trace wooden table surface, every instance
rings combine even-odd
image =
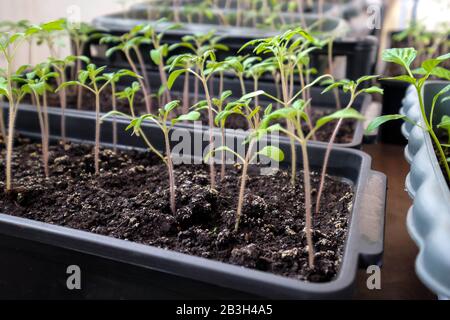
[[[415,260],[418,250],[415,244],[409,236],[406,227],[406,220],[407,212],[410,207],[412,202],[405,190],[404,186],[405,178],[409,170],[409,166],[403,156],[404,146],[375,144],[373,145],[365,145],[363,150],[372,156],[373,160],[372,168],[382,172],[388,176],[388,193],[386,219],[384,264],[382,268],[381,285],[381,290],[368,290],[366,284],[367,275],[365,271],[361,270],[358,275],[358,284],[357,291],[355,295],[355,299],[436,299],[436,296],[425,287],[416,276],[414,268]]]

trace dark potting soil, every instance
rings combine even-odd
[[[355,130],[355,126],[356,122],[352,120],[344,120],[334,143],[344,144],[352,142]],[[328,142],[331,136],[337,121],[333,121],[324,126],[316,133],[315,137],[317,141]],[[246,121],[243,117],[231,115],[227,120],[226,127],[232,129],[241,129],[246,130],[248,126]],[[82,110],[95,111],[95,96],[90,92],[84,89],[83,96]],[[106,113],[112,110],[112,95],[110,90],[105,89],[101,98],[101,111]],[[315,108],[311,108],[311,120],[314,124],[318,119],[335,111],[336,110],[321,108]],[[142,114],[146,113],[144,97],[141,92],[137,92],[135,99],[135,104],[134,109],[137,114]],[[117,99],[117,110],[127,114],[131,114],[127,100]],[[67,99],[69,108],[73,109],[77,108],[77,96],[68,92]],[[49,106],[60,106],[59,96],[54,94],[50,94],[48,100]],[[203,124],[208,124],[207,110],[203,110],[201,120]],[[178,97],[172,94],[172,100],[182,100],[182,97]],[[154,108],[159,105],[155,98],[153,104]],[[303,125],[305,132],[309,131],[308,125]],[[176,110],[181,114],[182,108],[180,107]],[[196,104],[192,100],[190,106]],[[28,100],[26,102],[32,102]]]
[[[50,147],[50,177],[46,179],[43,175],[40,146],[22,138],[16,143],[13,163],[14,191],[8,194],[4,192],[4,161],[0,166],[0,211],[12,215],[64,226],[167,249],[312,282],[324,282],[332,280],[338,272],[342,259],[354,194],[351,185],[331,177],[327,177],[322,209],[314,217],[315,269],[309,269],[307,261],[308,255],[305,233],[304,189],[302,183],[302,172],[298,174],[296,187],[290,187],[288,172],[281,170],[266,177],[255,172],[250,173],[240,230],[233,232],[239,182],[240,166],[229,167],[225,180],[218,184],[217,191],[210,190],[208,168],[201,165],[176,166],[176,215],[170,212],[167,176],[165,168],[158,159],[150,154],[136,151],[120,151],[116,154],[110,150],[101,150],[101,173],[95,177],[92,147],[87,145],[55,145]],[[313,186],[317,188],[318,174],[312,174]],[[1,153],[4,160],[5,151],[1,143]]]

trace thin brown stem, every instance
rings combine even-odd
[[[196,76],[194,82],[194,104],[198,102],[199,96],[199,80]],[[197,65],[195,68],[195,73],[199,74],[199,69]]]
[[[180,21],[180,0],[173,0],[174,12],[174,18],[176,23],[179,23]]]
[[[343,121],[343,119],[339,119],[339,120],[335,127],[328,143],[324,159],[321,175],[320,183],[317,198],[316,204],[316,208],[315,212],[318,213],[320,210],[321,200],[324,188],[328,165],[331,153],[334,143]],[[353,92],[348,104],[345,109],[347,109],[352,106],[355,99],[354,93]]]
[[[99,166],[100,158],[99,160],[100,148],[100,92],[95,88],[96,93],[95,96],[95,109],[96,115],[95,136],[95,143],[94,154],[95,170],[95,174],[98,175],[99,173]]]
[[[65,88],[59,90],[59,96],[61,107],[61,131],[62,143],[66,145],[66,123],[65,114],[67,106],[67,93]],[[57,78],[57,81],[59,87],[61,84],[66,82],[66,77],[64,69],[60,69],[62,70],[59,70],[60,75],[60,79]]]
[[[35,97],[39,123],[41,132],[41,139],[42,157],[42,161],[44,169],[45,176],[47,177],[49,176],[48,161],[48,155],[47,130],[45,117],[44,112],[45,112],[41,106],[40,99],[37,93],[35,91],[34,93]]]
[[[145,84],[142,78],[138,77],[140,78],[137,79],[143,91],[145,104],[146,106],[147,113],[152,113],[151,100]],[[131,68],[134,73],[139,74],[139,71],[138,71],[136,66],[132,59],[128,50],[125,50],[124,52],[128,62]]]
[[[9,99],[9,107],[8,130],[7,142],[6,161],[6,191],[9,192],[12,190],[12,155],[14,140],[14,129],[16,110],[13,94],[12,79],[12,74],[11,70],[12,64],[12,60],[7,58],[7,76]]]
[[[329,40],[328,47],[328,56],[329,72],[333,77],[334,75],[334,70],[333,51],[333,44],[334,40],[333,38]],[[339,92],[337,88],[334,88],[333,91],[334,96],[336,105],[336,108],[339,110],[342,108],[339,96]]]
[[[14,106],[12,101],[10,101],[9,113],[8,130],[7,141],[6,164],[6,191],[9,192],[12,190],[12,155],[14,140],[14,133],[15,113]]]
[[[164,95],[165,103],[172,101],[170,91],[167,86],[167,75],[164,69],[164,64],[161,62],[158,66],[159,70],[161,83],[164,87]]]
[[[255,76],[254,79],[254,92],[258,91],[259,87],[259,78]],[[259,98],[257,95],[255,98],[255,107],[258,107],[259,105]]]
[[[1,96],[0,99],[0,133],[2,137],[4,143],[6,143],[7,137],[5,125],[4,120],[3,103],[3,96]]]
[[[189,110],[189,87],[190,87],[189,83],[190,73],[188,72],[186,72],[184,76],[185,76],[184,80],[183,97],[183,105],[182,109],[184,114],[186,114]]]
[[[314,268],[314,258],[315,254],[314,251],[314,247],[312,237],[312,211],[311,188],[310,173],[309,160],[307,146],[307,142],[304,140],[301,144],[302,153],[303,159],[304,186],[305,186],[305,224],[306,234],[308,249],[308,256],[309,268],[312,269]]]
[[[304,0],[297,0],[298,6],[298,14],[300,15],[302,28],[306,30],[307,28],[307,26],[304,14]]]
[[[237,208],[236,217],[235,228],[235,232],[237,232],[238,231],[241,218],[245,193],[247,178],[247,174],[252,152],[253,151],[254,139],[252,139],[249,145],[243,166],[242,170],[241,181],[239,191],[238,203]]]
[[[140,66],[141,72],[142,77],[144,78],[144,82],[146,86],[147,92],[148,90],[149,95],[151,95],[151,87],[147,72],[144,60],[141,53],[139,48],[137,47],[135,47],[133,48],[137,58],[138,62]]]
[[[174,170],[172,158],[171,153],[171,149],[168,130],[165,127],[164,134],[166,149],[166,163],[168,171],[169,177],[169,184],[170,202],[170,206],[172,214],[175,215],[176,211],[176,204],[175,183]]]
[[[313,132],[312,138],[313,140],[317,140],[317,138],[314,132],[313,131],[313,125],[311,119],[311,108],[308,104],[305,109],[305,112],[308,116],[306,121],[309,128],[310,132]],[[300,63],[298,66],[301,88],[304,89],[306,85],[303,73],[303,67]],[[307,99],[307,91],[303,89],[302,94],[302,98],[306,103]]]
[[[240,84],[241,90],[242,95],[245,95],[246,93],[246,89],[244,79],[242,74],[239,74],[238,76]]]
[[[208,105],[208,111],[209,133],[209,144],[210,150],[214,150],[214,124],[213,111],[213,107],[206,79],[202,78],[202,82],[204,89],[206,98]],[[210,166],[210,177],[211,189],[215,189],[216,187],[215,174],[216,176],[213,157],[211,157]]]
[[[285,76],[283,68],[285,66],[281,63],[279,63],[281,85],[283,97],[284,107],[288,109],[290,99],[288,89],[289,91],[287,80]],[[297,155],[296,152],[295,141],[293,137],[290,137],[291,159],[291,183],[294,187],[296,178],[296,159]],[[289,120],[287,122],[288,131],[293,134],[295,132],[295,128]]]
[[[112,126],[113,138],[113,150],[116,154],[117,150],[117,127],[116,116],[113,116]],[[116,89],[116,86],[114,81],[111,82],[112,96],[112,110],[115,111],[117,110]]]
[[[226,172],[226,153],[227,152],[223,151],[221,153],[221,181],[224,181]],[[225,131],[225,129],[223,125],[221,128],[221,145],[224,146],[225,146],[226,142]]]
[[[223,93],[224,89],[224,75],[223,71],[220,71],[219,74],[219,97],[221,97]]]
[[[77,86],[77,109],[80,110],[81,110],[83,101],[83,87],[81,86]],[[76,48],[77,54],[78,56],[82,55],[84,49],[84,43],[83,45],[80,41],[76,42]],[[81,69],[81,65],[82,61],[79,59],[77,59],[76,68],[77,72],[75,73],[78,74],[79,73]]]

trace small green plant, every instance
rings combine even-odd
[[[213,106],[213,110],[216,115],[215,120],[215,126],[220,127],[221,133],[221,146],[226,146],[226,138],[225,134],[226,124],[226,116],[221,119],[217,117],[217,114],[223,114],[224,108],[229,109],[233,105],[240,104],[240,102],[233,102],[226,105],[226,100],[232,96],[232,92],[228,90],[223,92],[219,98],[213,98],[212,101]],[[226,165],[225,152],[221,152],[221,172],[220,176],[222,181],[224,180],[225,176],[226,169]],[[198,103],[192,107],[197,111],[202,111],[200,110],[208,109],[208,101],[204,100]]]
[[[168,25],[165,29],[158,33],[155,29],[159,24],[168,21],[165,19],[161,19],[154,24],[156,25],[149,25],[145,27],[142,31],[145,37],[151,40],[151,44],[153,45],[153,49],[150,52],[150,56],[153,62],[158,66],[160,77],[161,83],[161,87],[159,93],[163,95],[164,99],[163,101],[159,101],[160,105],[164,103],[169,103],[172,99],[170,93],[167,87],[167,76],[165,68],[165,58],[167,58],[169,52],[169,48],[168,44],[162,44],[161,42],[163,38],[166,31],[172,30],[180,27],[179,25],[175,24]]]
[[[135,74],[140,76],[138,80],[142,89],[147,112],[152,114],[152,109],[151,88],[143,56],[140,49],[142,44],[148,44],[152,41],[146,37],[142,32],[148,26],[144,24],[135,26],[129,33],[127,33],[120,36],[105,35],[100,39],[100,43],[117,44],[107,50],[106,55],[109,56],[118,51],[122,52],[125,56],[132,70]],[[133,59],[132,53],[136,56],[140,69],[140,73]]]
[[[5,78],[1,81],[3,86],[0,91],[0,95],[6,97],[9,103],[8,128],[8,133],[6,141],[6,179],[5,188],[8,193],[12,190],[12,157],[14,137],[14,126],[18,105],[25,94],[20,89],[15,86],[15,80],[18,78],[13,70],[15,58],[18,51],[22,44],[39,32],[43,30],[49,31],[54,30],[59,30],[61,27],[61,21],[59,20],[38,25],[34,25],[27,28],[22,32],[2,32],[0,35],[0,54],[4,60],[6,65]],[[23,68],[19,68],[17,72],[19,74],[23,72],[27,67]]]
[[[216,62],[216,57],[214,49],[208,49],[200,55],[184,54],[177,56],[172,62],[170,68],[171,73],[168,80],[168,88],[171,89],[174,83],[179,76],[187,72],[195,76],[201,83],[203,87],[206,99],[205,98],[208,108],[209,139],[210,150],[214,150],[214,112],[213,101],[209,91],[208,81],[220,68],[221,64],[207,64],[210,62]],[[216,183],[214,162],[210,161],[210,175],[211,189],[215,189]],[[195,66],[194,70],[185,66]]]
[[[63,45],[61,39],[63,35],[64,27],[65,20],[61,19],[50,23],[52,24],[49,26],[45,24],[41,26],[36,26],[36,32],[34,36],[38,45],[46,45],[48,49],[51,56],[54,57],[58,57],[59,55],[58,49]],[[31,25],[30,28],[34,28]]]
[[[349,103],[348,101],[347,106],[341,109],[344,113],[352,107],[357,97],[363,93],[374,94],[374,93],[383,94],[383,90],[375,86],[372,86],[368,88],[359,88],[363,84],[379,77],[378,75],[373,75],[369,76],[364,76],[360,78],[356,81],[348,80],[343,80],[335,82],[329,85],[323,92],[323,93],[340,88],[345,92],[350,94]],[[330,157],[333,146],[335,141],[343,122],[344,118],[342,116],[338,121],[334,128],[331,136],[328,142],[327,147],[324,158],[319,188],[317,195],[316,208],[316,214],[318,214],[320,210],[322,194],[324,189],[326,176]]]
[[[79,60],[89,63],[89,58],[82,56],[75,56],[71,55],[61,59],[52,57],[48,58],[48,64],[58,72],[58,77],[55,77],[57,82],[58,88],[63,83],[67,82],[67,78],[66,74],[67,68],[72,67],[75,62],[77,65]],[[65,145],[66,141],[66,123],[65,114],[67,107],[67,93],[64,88],[59,91],[59,97],[61,108],[61,131],[62,141]]]
[[[417,51],[413,48],[396,48],[384,50],[382,57],[385,62],[394,63],[401,66],[406,73],[385,79],[404,82],[411,84],[416,90],[418,97],[420,109],[424,122],[421,126],[430,136],[437,149],[438,157],[443,167],[448,180],[450,180],[450,166],[444,150],[445,146],[440,141],[435,130],[434,123],[434,110],[439,98],[443,95],[450,91],[450,85],[446,86],[434,97],[429,117],[427,115],[424,103],[424,98],[422,90],[427,80],[432,76],[440,78],[449,79],[449,71],[439,66],[444,62],[450,59],[450,54],[446,54],[433,59],[428,59],[422,62],[421,67],[415,70],[410,69],[417,56]],[[397,114],[392,115],[385,115],[377,118],[371,122],[367,129],[369,133],[388,121],[402,119],[417,125],[414,121],[403,115]]]
[[[265,92],[261,90],[247,94],[246,98],[253,98],[263,94],[285,108],[289,108],[307,89],[326,79],[333,79],[331,75],[322,75],[307,85],[303,86],[298,92],[294,94],[294,79],[296,66],[300,63],[298,59],[305,59],[301,53],[306,54],[313,49],[307,47],[316,40],[308,33],[300,28],[286,31],[286,32],[280,35],[264,39],[257,39],[249,42],[243,46],[240,50],[241,51],[250,46],[255,46],[254,51],[257,55],[269,53],[273,55],[273,61],[277,67],[277,71],[280,76],[281,86],[281,99]],[[291,177],[291,184],[295,184],[296,163],[295,140],[291,135],[291,168],[292,172]],[[311,132],[315,132],[309,116],[307,116],[307,123],[310,128]],[[288,121],[289,129],[292,133],[296,130]],[[308,109],[305,113],[309,114]]]
[[[157,155],[167,167],[169,179],[170,207],[172,214],[176,214],[176,193],[174,169],[171,151],[170,139],[169,135],[175,123],[182,121],[196,121],[200,116],[199,112],[195,111],[191,111],[190,113],[172,119],[170,123],[168,122],[170,114],[179,106],[179,101],[173,101],[160,108],[157,115],[150,114],[146,114],[136,118],[133,105],[134,96],[139,89],[139,83],[134,83],[133,85],[117,95],[122,98],[127,98],[130,104],[131,116],[125,114],[117,111],[112,111],[104,115],[101,119],[105,119],[110,116],[119,115],[129,119],[130,123],[126,130],[132,129],[134,134],[142,138],[150,151]],[[142,125],[145,121],[149,121],[157,125],[161,130],[163,132],[165,144],[165,156],[155,148],[142,129]]]
[[[100,96],[104,89],[113,81],[123,76],[130,76],[140,78],[134,72],[127,70],[120,70],[114,75],[108,74],[105,76],[104,72],[106,65],[98,68],[93,64],[89,64],[85,70],[81,70],[78,76],[78,80],[66,82],[61,84],[61,86],[56,90],[59,91],[69,86],[81,86],[91,92],[95,95],[95,108],[96,118],[95,141],[94,155],[95,173],[99,175],[99,169],[100,139]]]
[[[258,57],[233,56],[225,59],[226,66],[228,70],[233,72],[237,77],[239,81],[241,88],[241,95],[245,95],[247,92],[245,85],[244,77],[251,67],[254,62],[261,59]]]
[[[182,38],[182,42],[174,44],[169,47],[169,52],[179,48],[187,49],[189,52],[198,57],[204,56],[204,52],[220,50],[227,51],[228,47],[219,42],[221,38],[215,36],[215,29],[207,33],[202,33],[191,35],[187,35]],[[189,94],[189,72],[185,71],[185,77],[183,103],[188,103],[189,99],[188,92]],[[194,103],[199,102],[199,87],[200,81],[197,76],[194,79]],[[199,66],[196,64],[190,65],[190,60],[186,59],[182,60],[178,59],[178,63],[185,62],[184,68],[189,69],[193,66],[196,73],[200,73]],[[168,60],[169,64],[173,64],[173,61],[177,58],[176,56]],[[223,71],[217,66],[213,68],[218,72]]]
[[[319,130],[329,122],[341,119],[350,119],[363,120],[364,118],[359,112],[351,108],[339,110],[332,114],[323,117],[318,120],[312,130],[307,135],[303,132],[301,120],[308,122],[308,116],[305,110],[310,101],[306,101],[300,99],[294,102],[292,106],[283,108],[266,114],[262,121],[261,129],[268,133],[281,132],[287,135],[300,145],[302,155],[304,184],[305,206],[305,226],[307,242],[308,243],[309,267],[314,269],[314,246],[312,238],[312,192],[309,159],[307,143],[311,140],[313,134]],[[270,125],[273,121],[278,121],[281,119],[287,120],[287,129],[283,127],[278,123]],[[295,147],[294,152],[297,152]],[[296,175],[296,172],[291,173]]]
[[[81,22],[79,23],[71,23],[65,19],[64,27],[66,31],[69,35],[74,49],[75,56],[79,57],[83,56],[86,46],[89,42],[94,36],[94,31],[93,27],[86,23]],[[75,89],[77,89],[77,108],[79,111],[82,107],[83,99],[83,87],[79,86]],[[75,79],[77,75],[78,75],[82,68],[82,59],[78,59],[76,62],[75,68],[72,69],[71,79]],[[84,62],[87,64],[88,62]]]
[[[36,66],[33,71],[26,74],[26,78],[23,80],[26,84],[23,84],[21,89],[23,92],[34,96],[34,100],[36,104],[39,122],[41,130],[42,150],[43,164],[45,176],[49,178],[49,168],[48,164],[49,160],[49,124],[47,96],[47,92],[52,90],[48,82],[51,78],[55,78],[59,76],[57,72],[52,72],[49,65],[46,63],[41,63]]]
[[[117,111],[117,99],[116,95],[117,91],[117,84],[123,76],[125,76],[127,71],[122,70],[121,72],[111,73],[104,73],[103,75],[106,81],[108,81],[111,87],[112,112],[113,111]],[[115,118],[114,116],[112,125],[113,133],[113,149],[115,153],[117,150],[117,123]],[[134,72],[130,75],[135,76]]]
[[[260,110],[259,106],[253,109],[250,106],[250,101],[247,100],[228,104],[225,109],[217,114],[216,119],[216,123],[224,123],[229,116],[233,114],[244,116],[251,130],[248,137],[244,142],[247,146],[247,148],[244,156],[223,144],[223,145],[215,149],[212,149],[205,157],[205,162],[209,162],[214,153],[219,151],[228,152],[236,156],[242,162],[242,169],[236,213],[235,222],[235,232],[238,232],[239,227],[242,215],[248,172],[249,165],[260,155],[268,157],[276,161],[280,162],[284,160],[284,154],[282,150],[274,146],[267,146],[257,152],[254,150],[257,143],[260,140],[269,132],[265,127],[263,127],[258,115]],[[265,111],[265,113],[270,113],[271,109],[270,105]]]

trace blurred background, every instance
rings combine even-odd
[[[0,21],[11,20],[15,21],[24,19],[36,23],[64,17],[69,19],[90,22],[95,18],[102,15],[127,10],[134,4],[144,2],[140,0],[57,0],[2,0],[3,9],[0,12]],[[418,20],[424,23],[431,30],[436,28],[443,22],[447,22],[450,5],[450,0],[428,0],[424,1],[408,0],[390,0],[385,2],[389,8],[386,12],[386,18],[382,30],[383,34],[387,35],[391,31],[404,29],[416,12]],[[45,47],[41,47],[36,52],[34,62],[40,61],[47,56],[48,51]],[[26,54],[22,53],[22,57],[18,57],[17,64],[21,64],[26,63],[27,59]],[[63,56],[67,54],[71,51],[67,45],[60,49]],[[376,5],[379,1],[368,0],[368,5],[372,2]],[[357,21],[358,25],[366,21]],[[381,49],[384,48],[382,42]],[[382,40],[386,38],[382,36]]]

